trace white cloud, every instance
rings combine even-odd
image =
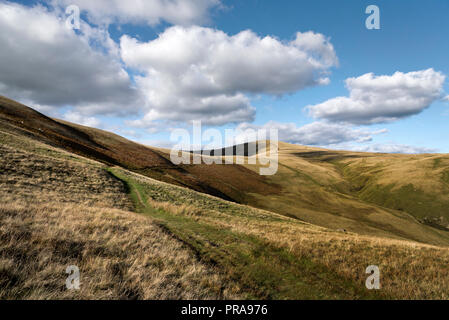
[[[372,132],[359,129],[355,129],[344,125],[325,122],[314,122],[298,128],[295,123],[282,123],[271,121],[262,126],[259,126],[246,123],[238,125],[237,129],[243,132],[239,138],[242,142],[245,136],[244,131],[248,129],[258,130],[259,129],[277,129],[279,133],[279,140],[295,144],[319,146],[326,146],[339,144],[349,142],[366,142],[371,141],[373,135],[381,134],[386,132],[386,130],[381,130]]]
[[[218,0],[116,0],[53,0],[54,4],[64,7],[71,5],[77,5],[81,11],[87,12],[89,20],[97,25],[116,23],[125,23],[155,25],[163,21],[174,24],[186,25],[197,24],[208,22],[209,18],[209,11],[213,8],[220,7],[222,3]]]
[[[359,146],[349,145],[337,147],[339,149],[357,151],[363,152],[384,153],[393,153],[412,154],[435,153],[439,151],[436,149],[421,147],[413,146],[398,144],[371,144],[369,145]]]
[[[269,36],[262,38],[249,30],[230,36],[221,31],[208,28],[176,26],[166,29],[157,39],[144,43],[124,35],[120,44],[123,61],[129,66],[134,68],[145,74],[136,78],[137,84],[147,97],[150,106],[144,119],[135,125],[148,125],[155,120],[166,119],[177,121],[202,120],[206,124],[218,125],[254,120],[255,108],[251,106],[248,94],[262,94],[279,95],[296,92],[307,87],[328,83],[329,69],[338,63],[333,47],[323,35],[310,32],[298,33],[295,40],[286,43]]]
[[[122,114],[133,111],[139,103],[139,94],[131,85],[130,78],[119,62],[118,47],[104,30],[94,29],[83,23],[80,36],[65,26],[65,21],[43,6],[27,7],[6,2],[0,2],[0,94],[19,100],[24,103],[49,111],[50,109],[68,105],[76,107],[78,111],[86,115],[101,114]],[[96,45],[101,46],[102,50],[92,49]]]
[[[97,118],[93,117],[87,117],[83,115],[78,112],[73,111],[69,111],[64,114],[63,117],[64,120],[82,125],[90,127],[98,127],[102,124],[101,123]]]
[[[442,97],[445,75],[432,69],[406,73],[397,72],[390,76],[385,75],[379,76],[369,73],[356,78],[350,78],[346,80],[346,85],[350,93],[349,97],[339,97],[328,100],[323,103],[306,107],[313,117],[339,122],[344,122],[356,124],[368,124],[389,122],[420,113],[434,102]]]
[[[39,5],[31,7],[0,1],[0,44],[0,93],[55,116],[59,107],[71,106],[73,111],[84,119],[98,115],[128,115],[143,112],[143,118],[128,123],[136,127],[149,128],[153,133],[170,124],[200,120],[209,125],[220,125],[254,121],[256,110],[250,103],[251,94],[280,95],[295,92],[306,87],[329,83],[329,69],[338,63],[333,47],[323,35],[311,32],[299,33],[293,41],[284,42],[269,36],[262,38],[250,31],[244,31],[232,36],[210,28],[176,26],[167,29],[156,39],[144,44],[124,35],[118,46],[110,37],[106,28],[93,26],[81,21],[81,33],[66,28],[63,7],[64,1],[52,1],[52,9]],[[128,4],[114,1],[105,12],[106,16],[139,21]],[[159,1],[139,2],[137,6],[199,6],[204,8],[219,4],[219,0],[205,1],[194,2]],[[92,15],[106,5],[106,1],[86,2],[81,1],[69,2],[84,7]],[[123,64],[137,70],[139,75],[132,81]],[[116,11],[124,6],[123,16],[115,16]]]
[[[172,149],[176,144],[176,142],[172,142],[163,140],[142,140],[144,141],[139,141],[139,143],[144,145],[146,146],[160,148],[168,149]]]

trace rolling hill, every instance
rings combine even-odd
[[[263,177],[258,174],[259,165],[173,165],[169,160],[168,151],[141,145],[104,131],[49,118],[17,102],[0,97],[0,178],[2,202],[0,209],[0,298],[168,299],[251,298],[276,299],[387,299],[430,298],[447,299],[449,295],[449,233],[448,229],[449,209],[449,155],[396,155],[336,151],[279,143],[279,170],[276,175]],[[82,271],[84,285],[79,293],[65,291],[66,265],[78,265]],[[365,288],[365,267],[375,264],[382,269],[382,291],[370,291]]]
[[[279,154],[279,170],[276,175],[267,177],[268,182],[280,185],[282,193],[263,196],[253,193],[253,197],[247,204],[297,218],[315,224],[334,229],[346,229],[358,233],[410,239],[427,243],[446,244],[449,224],[449,186],[447,182],[447,175],[449,171],[449,156],[440,154],[427,154],[415,155],[363,153],[327,150],[280,143]],[[253,166],[246,166],[253,170],[258,170]]]

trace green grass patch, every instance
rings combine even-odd
[[[439,217],[441,216],[449,218],[449,203],[440,199],[434,195],[426,193],[411,184],[409,184],[396,189],[394,184],[384,186],[376,184],[372,184],[364,187],[362,191],[359,193],[359,197],[363,200],[378,204],[390,208],[407,212],[419,218],[430,217]]]
[[[449,169],[448,171],[444,171],[442,175],[442,178],[443,182],[444,182],[448,184],[449,184]]]
[[[406,212],[420,219],[427,217],[444,217],[449,218],[449,201],[443,199],[435,194],[427,193],[423,191],[411,183],[398,187],[394,184],[382,185],[377,182],[377,173],[382,171],[382,166],[378,165],[371,167],[358,167],[340,164],[336,164],[346,179],[350,184],[350,193],[360,199],[369,203],[373,203],[384,207]],[[445,171],[441,178],[444,182],[449,183],[449,171]],[[441,159],[434,159],[434,166],[441,166]]]
[[[438,159],[434,159],[433,162],[433,169],[436,169],[440,167],[441,165],[441,158],[436,158]]]

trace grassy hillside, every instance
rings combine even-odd
[[[363,236],[329,230],[271,213],[236,204],[185,189],[172,186],[114,167],[111,172],[129,185],[132,198],[136,205],[138,211],[152,218],[195,250],[203,260],[220,267],[229,278],[239,282],[242,287],[250,290],[250,297],[283,299],[351,299],[390,298],[400,299],[432,297],[444,298],[448,296],[449,286],[446,274],[447,266],[444,261],[449,258],[449,250],[410,242]],[[382,272],[382,292],[367,291],[364,286],[365,275],[364,268],[372,264],[380,265]]]
[[[362,153],[343,151],[335,151],[280,143],[279,152],[279,170],[277,174],[268,178],[270,182],[280,186],[282,193],[264,196],[252,192],[253,198],[246,203],[254,206],[298,218],[304,221],[334,229],[343,229],[363,234],[385,236],[400,239],[406,239],[435,244],[448,244],[449,186],[444,180],[444,174],[449,168],[449,155],[401,155]],[[250,170],[258,171],[258,166],[246,165]]]
[[[191,190],[157,181],[119,167],[111,167],[46,145],[31,139],[1,131],[1,195],[4,200],[0,208],[0,246],[1,298],[20,298],[43,299],[53,298],[120,299],[178,299],[237,298],[300,299],[448,298],[449,249],[410,242],[365,236],[326,229],[280,215],[227,201]],[[373,264],[380,265],[382,290],[373,292],[365,288],[365,267]],[[81,290],[75,293],[65,290],[66,265],[79,265],[81,272]],[[140,216],[128,210],[139,212]]]
[[[280,143],[279,172],[271,177],[259,177],[257,165],[199,166],[174,167],[168,160],[167,151],[148,148],[109,133],[48,118],[12,101],[3,99],[0,103],[0,194],[3,200],[0,208],[0,299],[48,299],[52,298],[119,299],[215,299],[227,298],[298,299],[449,299],[449,234],[446,230],[449,162],[446,155],[387,155],[332,151]],[[65,289],[65,268],[69,265],[80,266],[82,289],[74,293]],[[370,265],[379,265],[381,272],[381,291],[370,291],[365,288],[365,268]],[[135,162],[127,151],[148,154]]]
[[[151,219],[129,212],[134,208],[124,184],[107,172],[104,165],[50,147],[28,139],[0,132],[0,195],[2,199],[0,206],[0,299],[214,299],[238,297],[237,290],[232,288],[232,283],[225,282],[216,268],[200,262],[193,252],[162,229]],[[69,265],[79,266],[81,273],[81,288],[80,292],[65,289],[66,269]]]
[[[443,229],[449,230],[449,157],[445,155],[418,155],[405,157],[396,155],[384,155],[380,158],[373,157],[366,159],[357,159],[353,161],[343,161],[340,165],[344,176],[350,181],[352,190],[360,199],[409,213],[426,223],[437,225]]]
[[[240,202],[245,202],[245,191],[254,190],[261,194],[265,194],[278,191],[277,186],[268,184],[265,179],[257,174],[241,166],[174,166],[168,156],[159,151],[125,139],[112,133],[101,130],[86,127],[47,117],[26,106],[4,97],[0,96],[0,127],[7,132],[13,132],[31,137],[38,140],[88,158],[96,160],[108,165],[118,165],[156,179],[174,184],[191,188],[198,191],[218,196],[224,199]],[[217,182],[216,175],[226,179],[221,179]]]

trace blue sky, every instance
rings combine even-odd
[[[349,97],[345,81],[349,78],[357,78],[369,73],[391,77],[397,72],[403,74],[406,83],[409,73],[433,68],[430,81],[428,76],[417,76],[424,81],[438,82],[437,71],[443,76],[449,76],[449,42],[445,39],[449,24],[447,17],[449,2],[441,0],[420,1],[416,0],[376,1],[351,0],[341,1],[265,1],[257,0],[210,2],[204,0],[201,7],[192,5],[192,12],[199,11],[198,16],[187,17],[161,12],[160,16],[140,14],[130,11],[126,15],[118,9],[105,13],[108,9],[83,7],[84,1],[71,1],[80,6],[82,22],[99,33],[106,32],[120,52],[114,57],[111,48],[100,41],[109,58],[120,64],[130,77],[130,86],[142,86],[139,90],[144,91],[151,83],[151,63],[162,63],[162,58],[147,60],[144,54],[152,55],[153,43],[161,34],[168,34],[167,30],[176,26],[190,30],[195,26],[223,32],[230,37],[250,29],[258,40],[270,36],[286,46],[296,38],[298,32],[312,31],[323,36],[332,46],[338,62],[315,71],[325,71],[329,84],[298,86],[274,94],[263,84],[249,92],[244,83],[242,88],[224,89],[219,93],[233,99],[240,95],[241,110],[233,104],[233,113],[241,111],[245,116],[238,118],[223,114],[219,116],[231,120],[209,124],[220,129],[238,126],[242,123],[255,128],[266,126],[271,122],[282,128],[284,123],[295,124],[281,135],[282,141],[294,136],[290,142],[316,145],[334,148],[374,151],[413,152],[435,151],[449,153],[449,103],[442,99],[449,91],[447,80],[433,87],[434,92],[424,92],[430,86],[426,82],[407,89],[398,86],[388,89],[391,95],[399,90],[401,95],[409,96],[408,102],[412,107],[414,99],[423,99],[423,105],[415,107],[415,111],[403,114],[397,109],[393,114],[402,114],[384,121],[370,118],[357,119],[346,122],[338,115],[311,114],[304,108],[328,102],[320,108],[332,107],[336,97]],[[51,97],[30,93],[35,86],[25,87],[19,78],[15,84],[0,78],[0,94],[21,100],[48,114],[114,131],[126,137],[143,143],[164,145],[170,135],[167,129],[179,126],[187,126],[192,117],[182,121],[182,108],[188,114],[194,112],[180,102],[186,99],[182,95],[166,112],[163,104],[154,107],[151,97],[157,100],[168,101],[166,96],[145,95],[144,101],[135,102],[135,106],[117,105],[112,113],[108,112],[108,88],[101,88],[95,92],[105,92],[105,103],[99,103],[102,97],[91,94],[80,102],[75,98],[65,100],[59,96]],[[358,81],[356,87],[364,89],[363,95],[377,100],[368,107],[375,111],[385,106],[382,93],[371,93],[395,77],[382,79],[369,83]],[[57,0],[53,2],[18,1],[26,10],[42,2],[47,8],[46,14],[64,18],[65,0]],[[366,7],[374,4],[380,8],[380,30],[369,30],[365,27]],[[209,108],[227,108],[231,102],[227,101],[223,106],[215,104],[202,106],[202,119],[213,113]],[[140,122],[153,108],[159,115],[151,118],[158,125]],[[317,122],[330,126],[323,134],[314,126],[306,126]],[[325,143],[332,129],[342,138]],[[24,40],[23,46],[42,48],[41,44]],[[185,55],[200,49],[193,46],[178,54]],[[176,84],[172,74],[161,74],[159,79],[171,78],[171,84]],[[113,92],[128,92],[126,87],[114,86]],[[223,37],[212,31],[215,46]],[[64,49],[52,43],[49,53]],[[26,36],[29,30],[13,29],[17,34]],[[132,54],[124,56],[125,45],[134,50]],[[120,40],[125,36],[136,41],[125,44]],[[69,47],[72,35],[63,34]],[[441,97],[436,97],[435,88],[441,89]],[[368,138],[358,140],[357,132]],[[250,108],[255,108],[254,116],[250,116]],[[392,101],[396,109],[403,107]],[[17,19],[27,16],[23,11]],[[0,1],[7,6],[13,2]],[[133,54],[139,50],[143,51],[141,55]],[[417,96],[422,88],[424,96]],[[0,55],[0,73],[3,64]],[[181,116],[171,117],[178,111]],[[83,26],[81,33],[87,34]],[[267,76],[262,69],[261,76]],[[145,80],[139,81],[137,75]],[[361,101],[355,100],[354,105]]]
[[[416,0],[394,1],[363,1],[357,0],[335,1],[267,1],[249,0],[232,2],[232,10],[216,18],[214,26],[232,33],[245,29],[254,30],[262,35],[272,34],[283,39],[290,39],[296,31],[314,30],[330,37],[339,58],[340,66],[332,71],[331,85],[309,89],[281,99],[268,99],[261,103],[256,121],[261,123],[273,119],[289,122],[293,120],[299,124],[304,124],[312,120],[300,111],[303,106],[320,102],[334,96],[347,95],[344,83],[344,79],[372,72],[379,74],[391,74],[397,71],[406,72],[431,68],[449,75],[449,41],[445,41],[445,30],[449,30],[449,21],[447,17],[449,10],[449,1],[422,1]],[[431,107],[420,114],[391,124],[376,125],[376,128],[386,128],[391,132],[374,138],[378,143],[394,143],[427,147],[449,153],[449,104],[442,102],[435,102]],[[367,30],[365,26],[365,8],[374,3],[381,9],[381,30]],[[271,111],[265,111],[263,106],[272,105]],[[447,81],[444,88],[449,91]]]

